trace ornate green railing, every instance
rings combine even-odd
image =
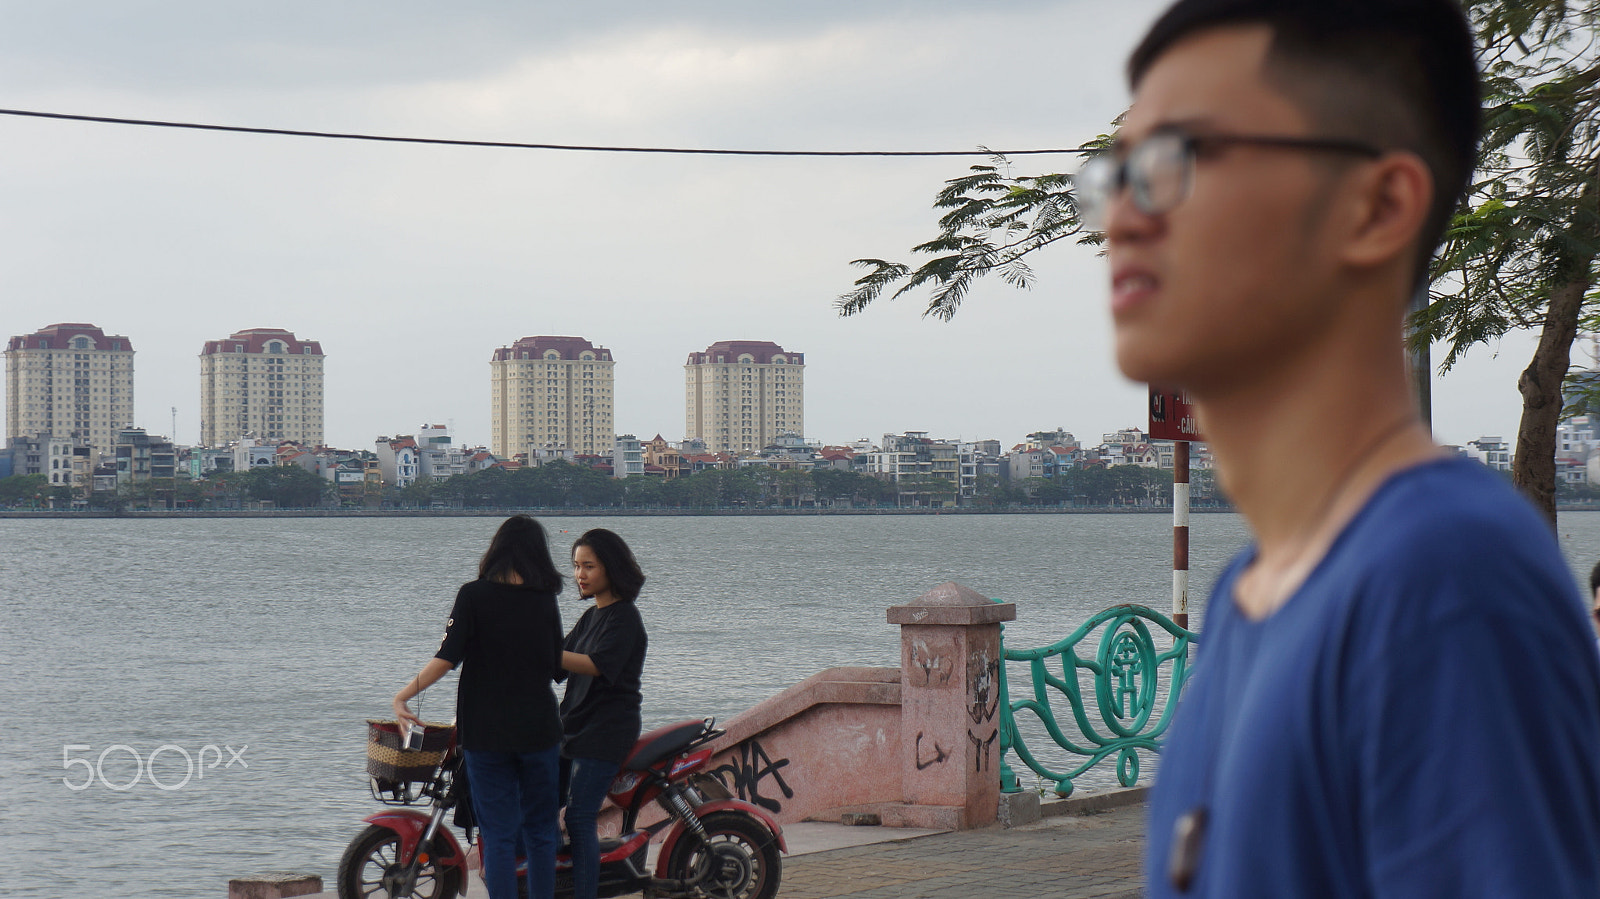
[[[1039,649],[1015,650],[1002,646],[999,686],[1000,705],[1001,785],[1004,792],[1019,792],[1021,788],[1007,757],[1012,752],[1062,796],[1071,795],[1074,779],[1114,755],[1118,782],[1126,788],[1136,785],[1139,775],[1139,750],[1159,751],[1178,697],[1190,672],[1190,650],[1197,636],[1148,606],[1117,605],[1095,615],[1063,640]],[[1062,771],[1050,768],[1021,740],[1017,724],[1018,713],[1033,713],[1056,746],[1070,755],[1083,756],[1081,763],[1071,758]],[[1008,683],[1009,663],[1026,663],[1030,674],[1031,696],[1013,701]],[[1095,630],[1103,630],[1093,658],[1081,658],[1077,649]],[[1158,649],[1149,623],[1167,632],[1172,644],[1164,650]],[[1065,710],[1052,701],[1053,693],[1065,698]],[[1084,685],[1087,680],[1094,702],[1086,702]],[[1051,670],[1051,660],[1058,660],[1059,675]],[[1163,680],[1169,685],[1166,691],[1159,689]]]

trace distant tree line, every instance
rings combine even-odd
[[[269,466],[243,472],[218,472],[201,481],[186,478],[154,479],[121,485],[115,490],[92,491],[86,498],[88,509],[113,511],[147,508],[238,508],[250,503],[270,502],[274,507],[296,509],[324,507],[337,499],[337,491],[331,481],[296,466]],[[81,493],[64,486],[51,486],[43,474],[0,477],[0,507],[69,509],[75,501],[83,499]]]
[[[337,503],[338,491],[333,481],[294,465],[261,466],[245,471],[212,473],[205,480],[187,482],[191,488],[179,499],[192,503],[216,505],[241,505],[247,502],[269,502],[280,508],[311,508]]]
[[[895,504],[895,486],[866,474],[834,470],[775,470],[763,467],[707,470],[671,480],[648,475],[619,479],[597,469],[557,461],[538,467],[509,470],[492,468],[439,481],[419,481],[397,493],[403,505],[423,506],[441,503],[467,508],[595,508],[599,507],[708,509],[714,508],[798,507],[817,503],[863,505]],[[954,496],[954,487],[940,480],[945,495]]]
[[[48,477],[42,474],[33,475],[16,475],[0,479],[0,506],[15,508],[48,508],[54,500],[58,506],[71,500],[71,488],[53,486],[49,484]]]
[[[1600,487],[1589,483],[1571,484],[1563,481],[1558,484],[1555,494],[1558,503],[1594,503],[1600,500]]]
[[[1134,465],[1065,469],[1052,478],[1030,478],[1019,481],[1010,481],[989,476],[980,476],[976,495],[973,499],[974,505],[1065,507],[1079,506],[1106,507],[1132,505],[1169,504],[1172,494],[1173,472]],[[1227,506],[1227,501],[1215,488],[1210,469],[1191,472],[1191,503],[1196,506]]]
[[[402,504],[420,508],[441,503],[460,508],[625,508],[718,509],[827,507],[914,507],[951,505],[957,501],[957,486],[947,479],[924,475],[891,482],[865,473],[834,469],[777,470],[756,466],[728,470],[710,469],[672,480],[650,476],[616,479],[601,471],[558,461],[536,468],[509,470],[493,468],[436,482],[418,482],[397,493]],[[991,475],[979,477],[974,495],[962,504],[984,507],[1035,506],[1106,506],[1163,503],[1171,499],[1171,472],[1128,465],[1067,471],[1053,479],[1034,478],[1019,484]]]

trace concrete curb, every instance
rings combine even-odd
[[[1090,815],[1112,809],[1145,803],[1149,787],[1130,788],[1088,793],[1076,797],[1043,801],[1039,793],[1029,791],[1001,794],[997,818],[1002,827],[1011,828],[1032,824],[1049,817]]]

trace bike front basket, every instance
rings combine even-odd
[[[368,719],[367,762],[367,773],[378,781],[399,784],[429,781],[433,778],[438,767],[454,742],[455,727],[451,725],[424,723],[421,728],[423,733],[421,750],[403,749],[399,722]]]

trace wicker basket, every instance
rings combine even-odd
[[[367,773],[381,782],[397,784],[430,780],[453,743],[456,728],[451,725],[424,723],[421,750],[402,749],[399,723],[393,720],[383,721],[368,719],[367,762]]]

